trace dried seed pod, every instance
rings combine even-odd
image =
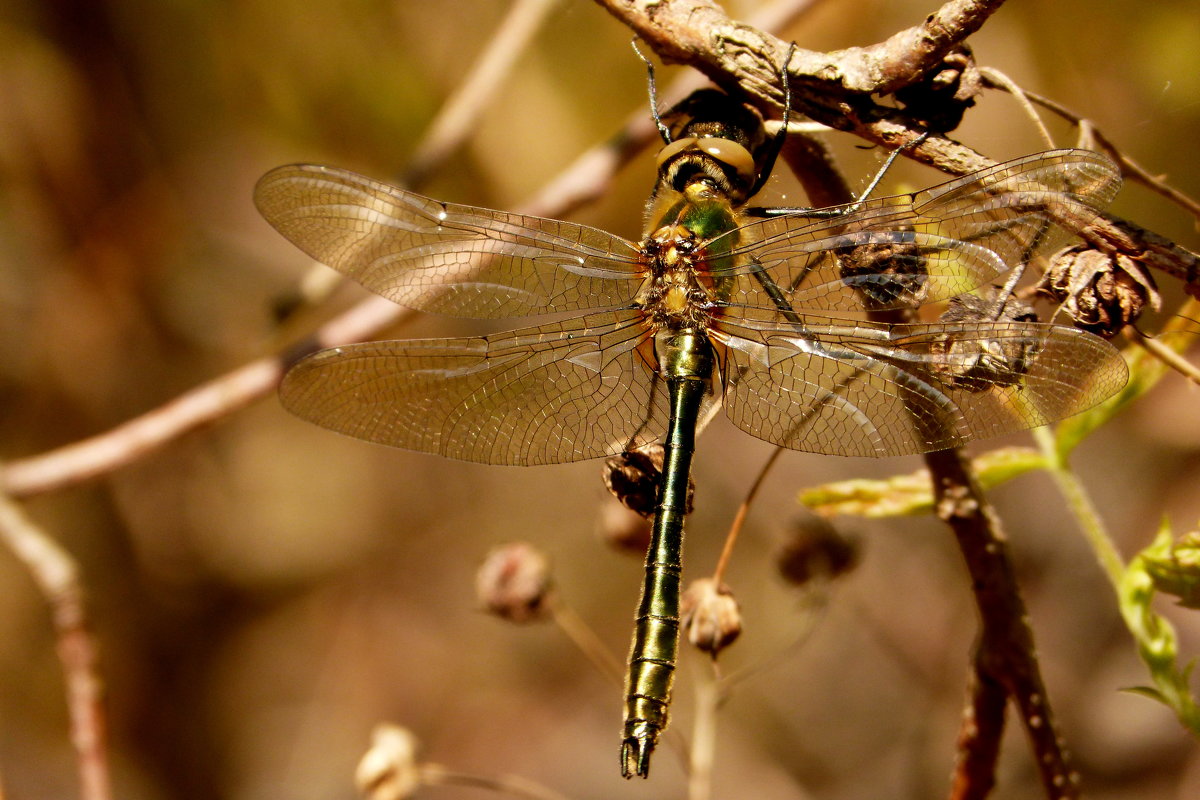
[[[1160,306],[1160,298],[1151,275],[1138,263],[1125,254],[1108,254],[1081,244],[1060,251],[1052,258],[1049,267],[1037,287],[1037,292],[1059,303],[1077,327],[1108,339],[1136,320],[1147,303],[1156,311]]]
[[[548,558],[538,549],[524,542],[514,542],[497,547],[490,552],[477,572],[476,579],[477,597],[488,612],[513,622],[521,623],[535,621],[545,618],[549,610],[549,601],[552,585]]]
[[[967,294],[950,299],[946,312],[938,319],[949,326],[946,333],[937,337],[930,345],[930,353],[939,357],[933,364],[933,372],[944,381],[953,386],[976,392],[1019,383],[1038,351],[1038,340],[1019,326],[995,327],[995,335],[989,338],[956,336],[955,326],[967,324],[966,330],[971,330],[977,322],[1033,322],[1038,318],[1030,306],[1012,297],[1007,298],[1001,309],[998,299]]]
[[[1168,553],[1160,558],[1145,558],[1146,570],[1158,591],[1178,598],[1178,605],[1188,608],[1200,610],[1200,531],[1191,531],[1173,543]]]
[[[416,761],[417,739],[409,730],[393,724],[386,723],[376,726],[372,734],[371,746],[358,763],[355,773],[355,785],[367,800],[406,800],[413,797],[420,784],[420,770]]]
[[[800,587],[815,579],[831,579],[847,573],[857,566],[860,557],[859,546],[856,541],[843,535],[824,518],[814,517],[796,521],[793,527],[793,534],[778,556],[777,566],[784,579]]]
[[[734,642],[742,631],[740,608],[729,587],[723,584],[718,586],[712,578],[703,578],[693,582],[684,592],[681,598],[681,619],[689,644],[716,657],[720,651]]]
[[[875,242],[858,245],[836,254],[841,279],[860,293],[868,309],[877,309],[921,305],[928,274],[927,263],[920,246],[912,242]]]
[[[604,465],[604,479],[606,487],[622,504],[646,518],[654,516],[664,459],[664,449],[661,444],[653,443],[606,458]],[[685,513],[690,513],[693,509],[694,483],[689,479]]]

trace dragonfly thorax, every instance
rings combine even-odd
[[[661,226],[643,241],[642,248],[647,261],[649,276],[634,301],[647,312],[652,323],[659,328],[679,329],[704,327],[716,300],[704,279],[706,272],[704,250],[694,232],[681,223]]]

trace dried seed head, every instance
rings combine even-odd
[[[958,126],[966,110],[975,104],[974,98],[982,91],[983,81],[969,47],[961,45],[945,55],[940,63],[924,75],[918,82],[897,90],[895,96],[909,114],[922,123],[924,128],[937,132],[947,132]]]
[[[1157,311],[1161,302],[1152,277],[1140,264],[1124,254],[1111,255],[1083,245],[1077,245],[1061,251],[1052,257],[1050,265],[1036,289],[1039,293],[1060,304],[1077,327],[1106,338],[1111,338],[1126,325],[1135,322],[1147,304]]]
[[[601,509],[598,525],[598,530],[601,536],[608,545],[621,552],[633,555],[644,556],[649,545],[651,530],[651,521],[615,499],[606,497]]]
[[[355,783],[358,789],[367,800],[404,800],[413,797],[420,784],[420,771],[416,760],[417,744],[416,737],[406,729],[390,723],[377,725],[372,734],[371,746],[358,763],[355,773]]]
[[[976,322],[1033,322],[1038,318],[1031,307],[1013,297],[1007,297],[1002,307],[998,298],[967,294],[950,299],[946,312],[938,320],[948,326],[945,334],[938,336],[930,345],[930,353],[938,357],[933,366],[934,373],[951,385],[973,391],[983,391],[996,386],[1010,386],[1020,382],[1037,353],[1038,339],[1019,326],[996,326],[994,336],[982,340],[975,335],[964,337],[956,326],[968,325],[961,330],[972,330]]]
[[[664,449],[661,444],[651,443],[605,459],[604,478],[606,487],[625,506],[648,519],[654,515],[664,460]],[[694,484],[689,480],[685,513],[691,513],[693,506]]]
[[[851,571],[858,563],[860,554],[858,542],[841,534],[827,521],[817,516],[795,522],[792,538],[785,545],[778,558],[777,566],[784,579],[801,587],[814,579],[831,579]]]
[[[846,250],[839,250],[836,254],[841,280],[858,291],[868,309],[878,309],[920,305],[923,301],[928,275],[927,261],[919,246],[911,242],[875,242],[855,246]]]
[[[742,629],[740,609],[730,589],[723,584],[718,586],[712,578],[704,578],[695,581],[686,589],[681,598],[681,618],[688,641],[696,648],[709,653],[715,658],[718,653],[737,639]]]
[[[1178,598],[1178,604],[1187,608],[1200,610],[1200,531],[1191,531],[1173,543],[1168,553],[1160,558],[1145,557],[1146,570],[1158,591]]]
[[[539,550],[524,542],[515,542],[497,547],[490,552],[477,572],[476,579],[477,596],[487,611],[510,621],[522,623],[543,619],[547,615],[552,584],[548,558]]]

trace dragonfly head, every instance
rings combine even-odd
[[[768,158],[770,144],[761,118],[756,111],[717,89],[703,89],[695,92],[664,115],[668,123],[672,141],[661,150],[658,156],[659,184],[681,193],[697,183],[703,183],[724,195],[737,205],[747,201]]]

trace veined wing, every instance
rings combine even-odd
[[[722,323],[712,338],[724,345],[724,406],[731,421],[751,435],[791,449],[835,455],[879,457],[918,453],[960,446],[969,441],[1035,427],[1078,413],[1110,396],[1126,382],[1127,368],[1118,351],[1104,340],[1073,328],[1040,323],[1009,322],[878,325],[806,316],[802,326],[770,323]]]
[[[279,392],[284,406],[295,415],[335,431],[372,442],[487,464],[526,465],[561,463],[619,453],[643,423],[652,418],[655,433],[665,424],[667,406],[661,382],[654,379],[653,335],[637,311],[621,311],[591,315],[482,337],[369,342],[325,350],[301,360],[286,375]]]
[[[344,170],[312,165],[290,165],[271,170],[255,186],[255,204],[269,223],[311,257],[351,277],[370,290],[409,308],[467,318],[496,318],[627,306],[639,288],[642,276],[638,247],[629,241],[595,228],[566,222],[440,202]]]
[[[728,290],[729,315],[761,319],[776,318],[776,307],[754,271],[765,271],[795,310],[849,310],[912,307],[953,297],[979,286],[1084,227],[1114,198],[1121,180],[1116,165],[1103,155],[1085,150],[1060,150],[1025,156],[910,195],[884,197],[838,208],[845,213],[819,221],[799,215],[770,218],[744,225],[726,235],[738,242],[725,261],[737,276]],[[720,251],[722,236],[708,246]]]

